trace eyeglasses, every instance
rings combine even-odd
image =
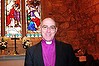
[[[54,30],[57,28],[55,27],[57,26],[53,25],[49,27],[47,25],[43,25],[42,28],[42,29],[47,30],[47,29]]]

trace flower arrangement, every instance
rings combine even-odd
[[[4,41],[3,37],[0,42],[0,48],[1,50],[5,50],[7,47],[7,41]]]
[[[23,48],[26,49],[29,47],[30,47],[30,38],[25,36],[24,38],[23,36],[22,42]]]
[[[29,40],[27,40],[23,42],[23,48],[26,49],[29,47],[30,47],[30,45]]]

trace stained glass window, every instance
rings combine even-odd
[[[6,13],[5,11],[5,20],[6,18],[5,23],[5,35],[8,37],[21,37],[22,36],[21,32],[22,34],[22,28],[21,30],[22,26],[22,25],[21,21],[22,23],[21,18],[21,6],[20,8],[21,4],[20,6],[21,0],[5,0],[5,7],[6,5],[5,9]]]
[[[25,7],[26,15],[26,36],[29,37],[41,37],[41,35],[39,29],[41,17],[41,5],[40,0],[25,0],[25,5],[26,9]]]

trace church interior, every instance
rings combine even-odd
[[[54,18],[58,25],[58,31],[55,36],[56,39],[64,42],[67,43],[71,44],[75,53],[75,54],[79,60],[79,61],[81,64],[81,66],[99,66],[99,0],[0,0],[0,15],[1,13],[0,20],[0,66],[24,66],[25,52],[27,48],[32,46],[38,43],[42,38],[39,28],[41,22],[44,18],[49,17]]]

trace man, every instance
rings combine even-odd
[[[42,39],[39,43],[34,46],[31,47],[27,49],[25,59],[25,66],[77,66],[78,62],[77,63],[76,57],[70,44],[67,44],[60,41],[57,41],[54,37],[57,31],[57,27],[55,21],[51,18],[45,18],[42,22],[40,26],[41,29]]]

